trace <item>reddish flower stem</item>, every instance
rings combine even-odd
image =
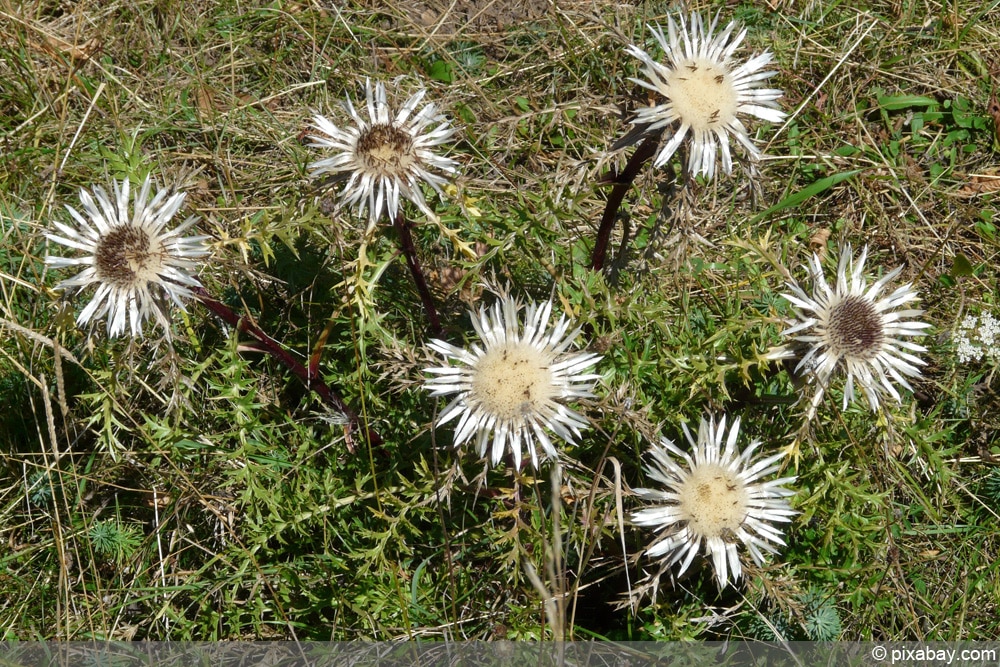
[[[646,138],[629,160],[622,172],[616,175],[613,182],[614,186],[608,198],[596,239],[590,269],[597,271],[603,270],[606,259],[608,245],[618,211],[624,198],[645,162],[653,156],[659,140],[659,135]]]
[[[402,250],[427,314],[430,325],[430,333],[437,338],[443,338],[443,331],[439,316],[434,305],[433,299],[419,264],[415,246],[411,232],[412,224],[401,212],[394,218],[394,226],[398,234]]]
[[[317,394],[327,404],[348,419],[347,448],[353,454],[354,448],[351,436],[352,431],[364,431],[370,443],[376,446],[382,444],[382,439],[373,429],[363,426],[358,416],[322,379],[318,374],[309,372],[306,367],[288,352],[249,318],[237,315],[231,308],[211,297],[204,288],[197,287],[191,289],[205,307],[222,320],[239,331],[247,333],[257,341],[263,350],[280,362],[302,381],[307,388]]]

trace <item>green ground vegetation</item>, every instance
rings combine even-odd
[[[952,640],[1000,635],[1000,405],[995,360],[959,363],[952,334],[965,316],[998,311],[995,165],[1000,144],[1000,13],[997,0],[697,2],[694,10],[744,22],[749,31],[743,53],[773,50],[787,123],[750,125],[767,157],[752,183],[745,169],[696,185],[681,208],[671,188],[678,165],[644,170],[625,199],[605,273],[586,269],[608,189],[600,180],[630,155],[606,153],[648,94],[628,80],[639,72],[628,43],[655,50],[645,26],[677,10],[667,2],[338,2],[6,1],[0,11],[0,639],[659,639],[753,637]],[[417,248],[451,343],[473,336],[467,309],[490,303],[496,290],[554,303],[585,326],[579,343],[603,355],[596,398],[576,405],[594,424],[558,467],[485,469],[473,452],[451,448],[452,429],[430,427],[442,405],[421,388],[425,366],[434,365],[421,303],[389,226],[378,231],[359,274],[356,263],[365,223],[335,207],[336,191],[309,179],[306,167],[318,154],[302,139],[316,110],[342,120],[341,99],[363,95],[364,77],[387,81],[395,105],[420,86],[461,129],[451,154],[462,173],[443,199],[428,191],[430,204],[474,255],[414,214]],[[174,314],[173,341],[116,339],[78,329],[74,321],[89,294],[69,298],[52,287],[68,273],[45,267],[46,231],[84,187],[146,175],[187,191],[186,209],[213,244],[199,276],[210,294],[255,321],[302,363],[317,354],[321,376],[383,438],[379,446],[353,432],[287,370],[196,303]],[[658,597],[621,606],[649,563],[637,557],[651,536],[626,522],[650,437],[684,441],[680,426],[710,413],[742,416],[744,438],[761,439],[768,454],[797,444],[786,473],[798,475],[787,549],[720,594],[709,567],[694,566],[680,581],[663,580]],[[863,401],[841,410],[842,383],[833,384],[809,427],[790,368],[761,357],[782,339],[786,279],[806,280],[804,261],[817,252],[831,276],[842,243],[869,247],[871,277],[904,266],[900,281],[914,282],[931,329],[923,376],[899,403],[873,414]]]

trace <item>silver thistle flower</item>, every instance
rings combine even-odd
[[[497,465],[509,447],[517,467],[521,464],[522,448],[526,449],[536,470],[546,458],[556,458],[557,452],[547,429],[570,443],[589,425],[586,419],[565,405],[563,401],[594,396],[591,391],[599,375],[585,372],[600,360],[600,354],[568,352],[580,329],[573,329],[565,315],[549,328],[552,303],[529,304],[525,314],[523,330],[519,321],[519,306],[512,298],[503,298],[488,312],[484,307],[477,315],[471,312],[473,325],[481,342],[466,349],[433,339],[428,347],[459,364],[424,369],[431,375],[423,385],[435,396],[457,394],[436,420],[437,427],[458,417],[454,440],[457,447],[475,437],[478,454]]]
[[[47,256],[46,263],[54,267],[85,267],[78,275],[57,284],[57,289],[96,287],[94,297],[78,316],[77,322],[80,326],[107,316],[108,336],[115,337],[129,329],[133,337],[141,338],[143,322],[152,315],[168,335],[170,326],[166,300],[184,310],[183,298],[194,296],[189,288],[201,286],[195,274],[200,265],[197,260],[208,254],[207,236],[185,237],[181,234],[193,226],[197,218],[193,215],[169,232],[166,227],[183,204],[186,194],[161,188],[150,201],[151,181],[147,175],[134,199],[129,213],[130,181],[112,182],[112,197],[100,186],[93,187],[93,195],[83,188],[80,193],[83,214],[68,204],[66,209],[78,225],[74,227],[53,220],[56,231],[45,234],[49,240],[82,252],[81,256],[71,257]]]
[[[420,185],[424,181],[441,195],[441,187],[457,174],[458,162],[437,154],[436,149],[453,138],[456,132],[446,117],[438,112],[434,103],[428,103],[418,110],[418,106],[426,94],[426,90],[421,88],[406,101],[394,118],[391,114],[384,84],[367,79],[365,84],[368,119],[362,117],[348,96],[344,107],[354,123],[350,126],[339,127],[326,117],[317,113],[313,119],[313,127],[321,133],[310,137],[312,146],[335,150],[335,155],[315,161],[309,165],[312,178],[324,174],[343,174],[347,182],[343,187],[340,197],[345,204],[355,208],[359,217],[367,206],[370,231],[384,212],[392,220],[400,213],[400,197],[409,198],[427,217],[435,217],[424,198]]]
[[[818,256],[812,255],[808,269],[814,282],[811,296],[793,280],[787,284],[790,292],[782,295],[794,308],[796,317],[782,334],[792,341],[770,352],[767,357],[774,359],[799,358],[796,371],[816,380],[819,386],[813,398],[812,410],[818,405],[833,376],[842,371],[847,375],[842,410],[853,400],[855,383],[862,389],[873,411],[877,411],[882,395],[889,395],[898,402],[902,400],[895,384],[913,391],[905,377],[917,377],[924,362],[914,354],[927,349],[909,339],[924,335],[929,324],[916,320],[924,311],[904,306],[919,299],[911,283],[904,284],[887,295],[882,294],[903,269],[899,266],[869,286],[863,274],[868,250],[866,246],[855,260],[849,245],[842,249],[835,286],[825,281]]]
[[[764,552],[778,553],[778,546],[785,544],[781,530],[773,524],[788,522],[795,513],[786,499],[795,493],[783,486],[794,481],[794,476],[763,482],[762,478],[778,470],[783,453],[762,459],[753,457],[762,442],[754,441],[741,453],[737,446],[740,424],[739,418],[735,419],[727,435],[724,415],[719,421],[702,419],[696,440],[684,424],[682,428],[694,454],[682,451],[666,438],[651,447],[652,465],[647,468],[647,475],[664,486],[665,490],[641,488],[634,491],[638,496],[660,504],[634,512],[631,517],[632,523],[666,533],[647,548],[646,555],[651,558],[664,557],[667,568],[681,562],[678,576],[683,575],[700,551],[711,557],[720,590],[741,577],[742,569],[738,548],[742,544],[757,564],[764,564]]]
[[[664,98],[665,102],[639,109],[631,123],[637,127],[614,146],[616,150],[654,132],[662,133],[665,141],[654,162],[656,168],[666,163],[690,134],[687,169],[692,177],[702,174],[710,180],[714,177],[717,158],[721,151],[723,172],[730,174],[733,166],[728,138],[734,138],[756,162],[762,155],[751,139],[739,115],[748,115],[778,123],[787,115],[779,109],[776,101],[782,94],[782,90],[757,87],[776,72],[764,69],[773,61],[772,53],[765,51],[740,64],[734,61],[733,54],[746,36],[746,29],[737,31],[737,24],[731,21],[719,34],[714,34],[718,18],[707,25],[700,15],[692,12],[689,23],[680,14],[679,25],[668,16],[667,35],[660,26],[650,25],[650,29],[666,56],[666,62],[659,63],[638,46],[630,45],[625,50],[643,63],[643,72],[648,79],[629,79]]]

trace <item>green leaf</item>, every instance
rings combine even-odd
[[[450,64],[442,60],[437,60],[432,63],[428,69],[428,74],[432,79],[446,83],[452,83],[454,80],[454,74]]]
[[[964,109],[959,109],[957,105],[953,111],[953,118],[956,125],[961,128],[966,128],[970,129],[983,130],[987,128],[988,123],[987,119],[974,113],[968,111]]]
[[[973,275],[973,268],[966,256],[960,253],[953,258],[953,265],[950,274],[953,277]]]
[[[879,106],[886,110],[895,110],[908,109],[914,107],[934,107],[938,106],[938,101],[930,97],[915,95],[903,95],[901,96],[880,96],[878,99]]]
[[[753,217],[750,223],[756,223],[774,213],[784,209],[796,206],[810,198],[825,191],[841,182],[850,178],[863,170],[857,169],[835,174],[817,181],[797,192],[787,197],[773,206]]]
[[[216,449],[213,446],[191,440],[186,438],[183,438],[174,443],[174,447],[178,449],[189,450]]]
[[[476,122],[476,116],[472,109],[467,104],[459,104],[456,108],[456,114],[465,124],[471,125]]]

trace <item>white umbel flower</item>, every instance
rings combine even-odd
[[[714,176],[718,154],[721,150],[723,172],[731,174],[732,158],[729,145],[730,136],[744,148],[754,162],[762,155],[750,138],[739,115],[748,115],[776,123],[786,118],[775,101],[783,95],[781,89],[759,88],[761,83],[776,73],[765,69],[774,59],[770,52],[763,52],[742,63],[737,63],[732,56],[746,36],[746,28],[737,31],[737,23],[731,22],[719,33],[714,35],[718,17],[706,29],[704,18],[692,12],[689,24],[681,14],[678,25],[668,16],[667,36],[659,26],[649,25],[650,29],[666,56],[666,63],[659,63],[636,45],[628,45],[627,52],[643,62],[643,73],[649,80],[629,79],[635,83],[665,98],[664,102],[638,110],[632,122],[641,131],[635,138],[660,130],[666,139],[653,164],[658,167],[666,163],[690,133],[687,168],[691,178],[703,173],[710,181]]]
[[[437,154],[435,150],[453,137],[456,131],[445,116],[438,112],[434,103],[427,103],[418,112],[417,108],[427,91],[422,88],[412,95],[393,118],[390,111],[384,83],[366,79],[367,120],[357,111],[349,96],[344,106],[354,125],[341,128],[320,113],[313,117],[313,126],[321,135],[310,135],[311,146],[335,150],[334,155],[309,164],[312,178],[324,174],[341,174],[347,181],[340,195],[342,201],[355,209],[360,217],[367,206],[370,230],[384,213],[392,220],[400,213],[400,196],[410,199],[426,216],[433,218],[434,214],[425,201],[420,184],[425,182],[441,195],[441,186],[457,173],[458,162]]]
[[[683,575],[700,551],[711,557],[720,590],[741,577],[742,569],[738,547],[743,544],[758,566],[764,563],[764,552],[776,553],[783,544],[782,530],[774,525],[789,522],[794,514],[787,499],[795,493],[783,486],[797,479],[789,477],[762,482],[762,478],[778,470],[784,453],[757,460],[753,456],[762,442],[756,440],[740,453],[737,446],[740,424],[739,418],[735,419],[727,437],[725,415],[718,420],[702,418],[696,441],[685,424],[682,429],[693,450],[693,455],[682,451],[666,438],[651,447],[652,465],[647,468],[647,475],[664,486],[665,490],[641,488],[634,491],[638,496],[660,504],[632,513],[632,523],[666,533],[647,548],[646,555],[652,558],[665,557],[667,568],[681,562],[677,576]]]
[[[926,348],[908,339],[924,335],[929,324],[915,320],[924,311],[904,306],[917,300],[918,296],[911,283],[904,284],[887,295],[882,295],[889,284],[901,272],[902,266],[892,270],[869,287],[863,274],[868,248],[864,248],[856,261],[849,245],[842,249],[835,286],[829,286],[825,280],[818,256],[812,255],[808,269],[814,282],[811,296],[794,281],[787,284],[790,293],[781,295],[792,304],[796,317],[782,333],[792,342],[769,353],[770,359],[799,358],[796,371],[816,380],[819,386],[813,400],[814,410],[835,373],[842,371],[847,374],[842,410],[854,399],[854,383],[862,389],[873,411],[878,409],[881,396],[886,394],[899,402],[901,397],[894,383],[913,391],[905,377],[917,377],[924,362],[913,353],[925,352]]]
[[[93,195],[84,188],[79,192],[83,213],[66,204],[66,209],[78,225],[74,227],[53,220],[56,231],[45,234],[49,240],[82,252],[81,256],[71,257],[47,256],[46,263],[54,267],[85,267],[78,275],[57,284],[57,289],[96,287],[95,295],[77,318],[78,326],[107,316],[108,336],[115,337],[129,329],[132,337],[141,338],[143,322],[152,315],[169,336],[169,321],[166,298],[183,310],[182,298],[192,296],[191,287],[201,287],[195,275],[200,265],[196,260],[208,254],[207,236],[182,236],[198,219],[193,215],[170,231],[165,228],[182,206],[186,194],[161,188],[150,201],[151,181],[148,175],[135,197],[129,213],[130,185],[128,180],[112,181],[112,197],[100,186],[93,187]]]
[[[954,335],[958,363],[980,362],[983,358],[994,363],[1000,361],[1000,321],[989,312],[984,312],[980,316],[972,315],[967,315]]]
[[[458,417],[454,438],[455,445],[459,447],[474,437],[479,455],[497,466],[506,451],[512,452],[515,467],[521,465],[522,449],[526,449],[536,470],[543,460],[558,456],[547,430],[572,443],[589,424],[585,418],[563,404],[567,400],[592,397],[592,388],[599,375],[587,372],[601,358],[598,354],[568,351],[581,329],[573,329],[565,314],[550,328],[551,301],[526,306],[523,330],[519,321],[519,305],[512,298],[502,298],[488,311],[483,307],[478,314],[471,312],[473,326],[481,342],[465,350],[440,340],[431,340],[429,347],[459,365],[427,368],[425,372],[431,374],[423,385],[435,396],[457,394],[437,418],[437,427]]]

